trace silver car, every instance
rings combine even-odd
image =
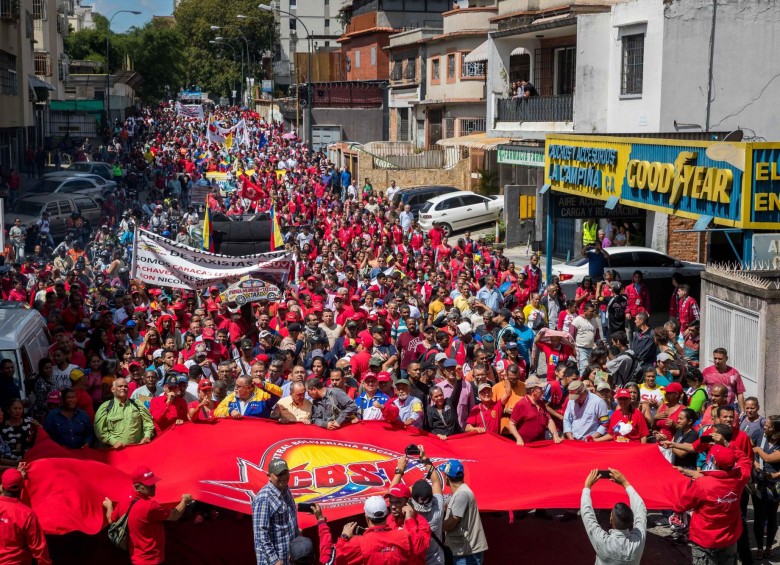
[[[97,200],[103,200],[104,196],[104,187],[99,184],[94,179],[84,176],[58,176],[54,177],[45,177],[32,186],[24,191],[24,195],[68,194],[73,195],[77,194],[91,197]]]
[[[43,179],[60,179],[77,177],[88,178],[96,182],[100,186],[101,186],[104,192],[108,191],[112,192],[117,189],[117,182],[114,180],[107,180],[96,173],[79,172],[72,170],[66,170],[48,173],[44,175]]]

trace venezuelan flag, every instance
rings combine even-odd
[[[209,204],[209,199],[207,196],[206,203],[206,209],[204,221],[203,232],[203,250],[214,253],[214,243],[212,233],[212,229],[211,225],[212,221],[211,212]]]
[[[270,247],[271,251],[275,251],[284,247],[284,239],[281,232],[276,214],[274,205],[272,205],[270,211],[272,226],[272,231],[270,243]]]

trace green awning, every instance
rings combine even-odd
[[[52,100],[50,103],[50,110],[55,111],[66,111],[89,112],[104,112],[104,100]]]

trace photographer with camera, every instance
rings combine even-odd
[[[406,528],[393,528],[387,522],[389,510],[384,498],[380,496],[371,496],[364,502],[364,511],[368,528],[359,527],[357,522],[350,522],[345,525],[335,545],[332,542],[332,538],[321,508],[318,504],[312,504],[312,511],[317,519],[320,538],[320,563],[327,564],[337,563],[348,565],[405,565],[416,559],[422,559],[424,555],[414,551],[412,535]],[[407,521],[413,519],[414,511],[411,506],[405,505],[403,511]]]
[[[644,502],[622,473],[615,469],[603,470],[593,469],[586,479],[581,499],[581,515],[587,534],[596,553],[596,564],[613,563],[640,564],[646,540],[647,511]],[[598,522],[591,498],[591,488],[602,478],[610,479],[624,488],[629,498],[630,506],[620,502],[613,507],[610,516],[611,529],[606,533]]]

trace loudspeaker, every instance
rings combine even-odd
[[[256,242],[246,242],[224,241],[218,244],[215,237],[215,252],[225,255],[236,257],[261,253],[266,253],[271,251],[270,241]]]

